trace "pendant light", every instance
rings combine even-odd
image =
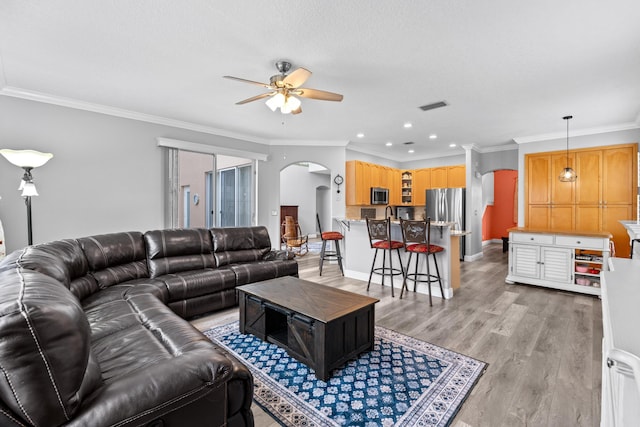
[[[573,118],[573,116],[564,116],[563,119],[566,120],[567,124],[566,150],[566,162],[567,166],[566,166],[558,177],[561,182],[575,182],[577,178],[577,175],[574,169],[571,168],[569,162],[569,120]]]

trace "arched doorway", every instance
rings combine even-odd
[[[303,234],[313,235],[317,232],[316,219],[316,213],[320,218],[323,229],[328,229],[331,218],[331,201],[330,197],[331,179],[331,171],[322,165],[311,162],[297,162],[282,169],[280,173],[280,200],[281,212],[283,206],[288,207],[290,213],[296,211],[297,221]],[[280,218],[280,224],[285,219]]]

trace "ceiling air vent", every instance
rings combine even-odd
[[[407,145],[412,145],[415,143],[412,141],[407,141],[409,142],[405,142],[402,144]]]
[[[441,102],[437,102],[430,104],[424,105],[419,107],[421,110],[426,111],[439,108],[444,107],[448,105],[445,101],[439,101]]]

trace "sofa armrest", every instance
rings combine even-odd
[[[173,425],[223,425],[227,407],[226,388],[238,367],[222,353],[208,347],[184,353],[178,357],[162,361],[143,369],[110,380],[90,398],[86,400],[74,418],[70,421],[69,426],[80,426],[143,425],[153,420],[167,417],[175,419],[175,411],[183,412],[179,418],[183,423]],[[192,419],[187,409],[189,405],[196,404],[201,399],[210,399],[212,394],[221,398],[211,408],[211,419]],[[219,419],[223,422],[212,422],[212,418]]]
[[[271,250],[270,252],[266,253],[264,257],[263,258],[264,261],[285,260],[289,260],[294,259],[295,255],[295,253],[291,251],[287,250]]]

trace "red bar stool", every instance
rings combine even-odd
[[[390,221],[388,218],[384,220],[370,220],[367,216],[366,220],[371,249],[375,249],[371,270],[367,287],[368,292],[371,280],[373,274],[377,274],[382,276],[382,285],[384,286],[385,275],[391,277],[391,288],[392,298],[394,295],[393,276],[398,275],[405,276],[400,253],[400,249],[404,246],[402,242],[391,240],[390,225]],[[376,258],[379,249],[383,250],[383,261],[381,267],[375,267]],[[392,250],[396,251],[398,258],[400,269],[394,268],[392,261]],[[389,256],[389,266],[386,265],[386,256],[387,252]]]
[[[341,273],[344,276],[341,253],[339,243],[344,237],[342,233],[335,231],[330,231],[322,232],[320,220],[318,214],[316,214],[317,227],[321,237],[322,243],[319,264],[319,275],[322,276],[323,264],[324,260],[328,260],[330,261],[337,260],[338,262]],[[332,245],[335,245],[335,250],[329,251],[326,250],[327,242],[332,242]]]
[[[442,297],[444,300],[444,292],[438,266],[436,254],[445,251],[443,247],[436,245],[430,244],[430,226],[431,218],[424,220],[406,220],[400,219],[400,223],[405,251],[409,253],[409,257],[400,297],[401,299],[406,288],[408,292],[407,280],[414,281],[414,291],[415,293],[417,283],[427,283],[429,288],[429,296],[430,306],[432,306],[432,298],[431,283],[438,280]],[[427,273],[418,273],[419,254],[425,255]],[[414,252],[416,256],[414,273],[409,273],[411,259]],[[436,275],[431,274],[429,256],[432,255],[436,270]]]

